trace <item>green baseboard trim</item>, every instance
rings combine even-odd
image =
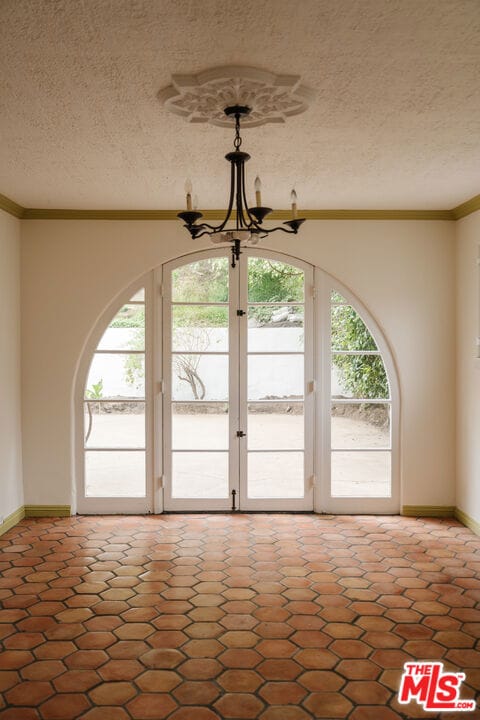
[[[25,517],[67,517],[71,515],[71,505],[25,505]]]
[[[425,506],[418,506],[406,505],[402,507],[401,514],[405,516],[420,517],[454,517],[455,513],[455,506],[435,506],[431,505]]]
[[[3,523],[0,524],[0,536],[5,533],[21,521],[25,516],[25,508],[22,504],[22,506],[16,510],[4,519]]]
[[[3,523],[0,524],[0,536],[5,533],[25,518],[46,517],[67,517],[71,515],[71,505],[23,505],[4,519]],[[480,523],[472,518],[460,509],[453,506],[414,506],[408,505],[402,507],[401,515],[405,516],[414,517],[453,517],[476,534],[480,536]]]
[[[475,534],[480,535],[480,522],[475,520],[458,508],[455,508],[454,517],[460,522],[475,533]]]

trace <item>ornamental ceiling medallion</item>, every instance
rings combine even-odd
[[[314,93],[300,83],[300,75],[279,75],[252,67],[226,66],[208,70],[195,75],[172,75],[172,84],[159,92],[158,97],[167,109],[193,123],[208,123],[223,127],[232,127],[232,120],[225,116],[225,107],[240,105],[251,108],[249,115],[242,120],[242,127],[254,127],[269,123],[284,123],[287,117],[302,113],[308,108]]]

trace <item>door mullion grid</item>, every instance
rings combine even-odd
[[[233,489],[236,493],[236,507],[238,508],[240,499],[239,492],[239,440],[235,434],[240,426],[240,408],[238,378],[238,367],[240,352],[239,326],[241,318],[237,317],[237,312],[239,299],[239,287],[240,263],[234,269],[229,262],[229,492],[231,500]]]
[[[172,442],[172,362],[171,358],[172,336],[172,289],[171,285],[172,273],[171,269],[165,268],[162,287],[164,292],[162,300],[163,308],[163,377],[161,378],[163,387],[163,427],[163,468],[162,477],[169,480],[161,490],[164,508],[168,509],[172,499],[172,467],[173,463]]]
[[[315,500],[315,475],[314,452],[315,422],[315,405],[316,389],[314,357],[315,330],[313,297],[314,291],[314,277],[313,268],[305,266],[304,271],[304,393],[304,483],[305,509],[313,509]]]
[[[244,253],[242,260],[238,267],[239,271],[238,275],[239,283],[238,308],[246,313],[242,316],[237,318],[239,338],[238,379],[239,409],[239,424],[238,429],[246,433],[245,437],[236,439],[239,455],[239,474],[240,506],[246,509],[248,500],[248,444],[249,440],[248,435],[248,322],[248,254]]]

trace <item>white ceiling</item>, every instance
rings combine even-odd
[[[337,208],[362,209],[448,209],[480,193],[480,0],[198,0],[0,0],[0,192],[24,206],[49,208],[168,209],[183,206],[184,176],[191,176],[201,209],[225,206],[229,166],[222,156],[231,149],[232,133],[226,128],[189,124],[163,107],[156,96],[160,89],[170,84],[171,74],[194,73],[219,65],[248,65],[279,73],[302,75],[302,83],[316,92],[308,112],[288,119],[286,125],[270,125],[244,130],[244,148],[253,156],[248,169],[251,180],[259,172],[263,182],[263,202],[275,208],[288,207],[290,186],[296,185],[300,207],[312,209]]]

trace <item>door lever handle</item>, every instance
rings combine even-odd
[[[240,430],[236,432],[236,436],[240,438],[246,436],[246,434],[245,432]]]

